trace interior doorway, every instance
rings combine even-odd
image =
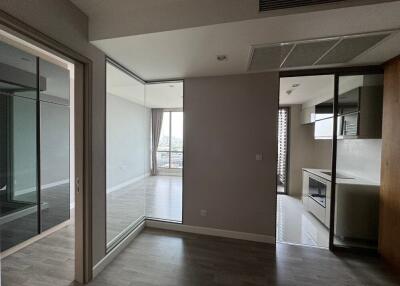
[[[314,180],[320,177],[312,175],[315,170],[331,170],[334,83],[334,75],[323,75],[321,76],[304,76],[280,77],[280,98],[278,138],[278,175],[277,216],[277,242],[322,248],[328,249],[329,245],[329,220],[326,215],[329,210],[329,203],[327,194],[330,181],[326,180],[321,185],[325,186],[324,192],[317,181],[316,193],[310,194],[309,187],[314,187]],[[316,105],[320,105],[318,114],[311,109]],[[324,118],[331,118],[325,121],[319,121]],[[324,133],[329,135],[324,137]]]
[[[0,216],[1,232],[1,258],[3,266],[13,265],[18,267],[15,261],[16,256],[27,265],[36,263],[40,259],[52,259],[58,252],[49,246],[48,252],[37,251],[43,242],[52,245],[52,241],[62,239],[63,243],[58,247],[63,253],[64,265],[62,271],[70,281],[76,280],[82,282],[89,279],[91,273],[84,270],[85,265],[79,262],[89,260],[84,255],[83,239],[75,240],[75,236],[83,236],[87,234],[79,226],[83,224],[82,191],[85,187],[85,195],[90,193],[87,185],[79,184],[80,190],[75,197],[75,176],[84,181],[83,171],[83,124],[83,101],[88,96],[83,87],[85,81],[83,69],[84,64],[73,60],[64,54],[58,52],[38,42],[46,42],[45,37],[32,31],[22,34],[2,26],[0,46],[0,110],[1,137],[0,146],[0,186],[1,212]],[[1,274],[3,283],[14,279],[13,266],[2,268]],[[58,51],[65,51],[65,47],[49,45]],[[38,253],[34,258],[35,262],[29,259],[31,252]],[[78,213],[79,223],[75,225],[75,213]],[[25,31],[26,27],[21,24],[18,31]],[[80,118],[79,125],[75,119],[76,116]],[[75,252],[75,248],[82,251]]]
[[[291,106],[290,135],[295,139],[289,143],[290,157],[289,171],[291,180],[286,196],[277,195],[277,241],[280,242],[327,248],[333,251],[339,249],[376,253],[378,244],[379,196],[382,138],[383,71],[380,67],[359,68],[315,71],[314,75],[307,71],[304,75],[293,73],[280,78],[280,103]]]

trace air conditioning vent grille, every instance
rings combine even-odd
[[[323,4],[339,2],[348,1],[346,0],[259,0],[259,10],[262,12],[274,10],[293,8],[299,7],[316,5]]]

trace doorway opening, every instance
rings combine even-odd
[[[314,74],[299,75],[291,74],[280,79],[280,103],[289,107],[291,112],[289,133],[292,138],[297,138],[289,143],[290,157],[289,172],[291,180],[285,196],[278,195],[277,212],[277,242],[297,244],[330,249],[348,249],[373,253],[377,253],[379,210],[380,171],[381,162],[382,134],[383,71],[378,67],[333,70]]]
[[[278,160],[278,185],[277,208],[277,242],[324,248],[329,248],[329,219],[326,215],[329,210],[328,192],[330,181],[323,180],[322,184],[312,172],[316,170],[331,171],[332,143],[332,133],[334,85],[334,75],[329,75],[316,76],[280,77],[280,100],[278,138]],[[316,104],[320,105],[321,112],[315,112],[311,110]],[[332,119],[327,123],[318,120],[326,117]],[[313,186],[312,190],[317,190],[315,194],[310,194],[308,186]],[[288,174],[290,181],[285,177],[279,174]],[[283,167],[287,167],[286,172],[281,171]],[[323,137],[324,132],[331,136]],[[287,158],[287,162],[284,162],[283,158]],[[280,187],[283,192],[278,192]],[[285,115],[290,112],[290,116]],[[290,140],[285,139],[290,136]]]
[[[34,248],[39,247],[35,242],[50,235],[64,238],[63,247],[66,264],[64,270],[72,282],[75,278],[74,267],[75,258],[74,219],[75,197],[75,111],[74,106],[75,66],[73,61],[59,54],[44,49],[0,29],[0,134],[0,200],[1,256],[3,265],[7,265],[9,257],[15,255],[25,256],[22,249],[28,246]],[[2,273],[3,283],[9,280],[13,274],[4,269]],[[53,254],[47,253],[49,260]]]

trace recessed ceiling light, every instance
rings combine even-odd
[[[217,55],[217,60],[220,61],[224,61],[228,59],[226,55]]]
[[[299,87],[301,85],[298,83],[296,83],[291,86],[294,88]]]

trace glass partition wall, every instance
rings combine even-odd
[[[337,90],[335,114],[336,122],[336,162],[334,187],[335,187],[334,217],[331,237],[332,249],[340,247],[371,251],[376,251],[378,243],[379,200],[382,134],[383,81],[383,74],[378,72],[370,73],[361,73],[343,74],[337,75]]]
[[[42,59],[0,41],[0,177],[0,203],[1,251],[6,250],[70,218],[70,189],[69,184],[70,132],[69,123],[70,74],[68,69]]]
[[[145,90],[144,83],[115,63],[108,60],[106,64],[107,80],[107,109],[106,114],[107,120],[107,140],[106,144],[107,156],[107,193],[106,197],[107,207],[107,248],[109,249],[116,245],[143,221],[145,217],[145,178],[150,174],[150,133],[151,111],[146,107]]]
[[[107,212],[106,216],[107,250],[111,249],[119,243],[146,219],[152,219],[180,223],[182,219],[182,180],[183,158],[183,85],[182,81],[168,82],[146,83],[117,63],[108,59],[106,65],[106,78],[107,86],[106,109],[107,125],[106,129],[107,173],[107,187],[106,198]]]

